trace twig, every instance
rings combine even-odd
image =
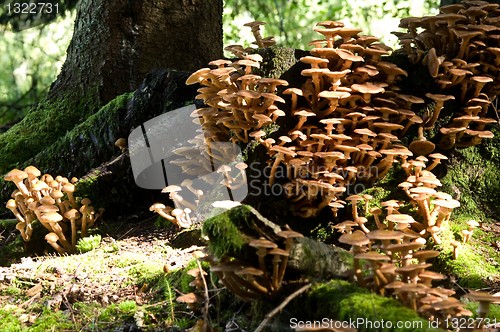
[[[259,332],[263,330],[263,329],[274,316],[279,312],[286,306],[287,306],[289,302],[295,298],[309,289],[312,285],[313,284],[307,284],[293,293],[288,296],[282,303],[266,315],[264,319],[257,328],[254,332]]]
[[[205,302],[204,306],[203,319],[204,320],[203,329],[205,332],[207,329],[208,318],[209,302],[210,300],[208,290],[208,286],[205,279],[204,274],[203,276],[204,271],[199,260],[197,260],[197,262],[199,270],[200,275],[203,282],[204,288]]]
[[[496,105],[498,102],[498,100],[496,100],[495,102],[495,106],[492,102],[491,106],[493,109],[496,115],[498,122],[499,127],[500,125],[500,117],[499,112],[496,106]]]
[[[77,327],[77,324],[74,313],[72,306],[69,302],[67,298],[65,293],[62,293],[62,297],[65,304],[70,312],[72,321],[75,328]]]

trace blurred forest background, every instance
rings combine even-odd
[[[225,0],[223,21],[224,35],[224,45],[235,44],[249,45],[253,39],[249,28],[242,27],[244,23],[254,20],[267,21],[264,31],[265,36],[274,36],[278,46],[283,46],[309,50],[308,42],[318,38],[317,34],[312,30],[316,22],[324,20],[341,20],[348,26],[362,28],[365,33],[377,36],[390,47],[396,47],[396,37],[391,35],[391,31],[397,31],[400,17],[431,15],[438,13],[439,0],[358,0],[354,1],[342,0]],[[7,4],[13,2],[9,1],[1,1],[0,19],[0,132],[4,132],[14,124],[22,119],[27,112],[44,98],[51,84],[56,78],[65,59],[65,54],[72,37],[77,0],[67,0],[51,1],[58,4],[58,13],[51,15],[14,15],[8,12]]]

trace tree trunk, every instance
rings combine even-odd
[[[150,70],[157,68],[168,68],[188,71],[192,71],[206,65],[209,61],[222,56],[222,2],[197,0],[157,1],[151,0],[137,1],[119,0],[115,1],[93,0],[83,0],[78,10],[74,33],[62,71],[53,85],[49,94],[49,98],[65,95],[69,92],[76,97],[88,96],[89,89],[95,89],[100,106],[122,93],[135,90]]]
[[[36,156],[94,113],[102,106],[119,95],[135,90],[152,69],[166,68],[193,71],[222,56],[222,1],[183,0],[156,1],[152,0],[83,0],[79,3],[73,38],[67,52],[67,57],[60,74],[52,86],[47,98],[28,114],[22,121],[0,136],[0,175]],[[82,151],[72,150],[73,159]]]

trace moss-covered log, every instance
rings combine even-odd
[[[39,168],[42,172],[57,175],[82,177],[89,173],[82,181],[80,195],[98,199],[95,206],[114,207],[121,210],[125,206],[138,206],[132,201],[138,197],[145,197],[145,192],[136,188],[130,167],[128,156],[122,160],[119,167],[115,164],[111,173],[109,165],[100,166],[114,159],[120,153],[113,143],[120,137],[127,138],[131,130],[146,121],[168,111],[184,106],[192,102],[197,88],[183,84],[189,73],[170,70],[159,70],[149,74],[136,92],[122,95],[116,98],[70,131],[61,130],[59,138],[51,144],[43,142],[43,137],[39,137],[35,134],[16,139],[12,144],[20,139],[32,139],[40,145],[41,152],[27,160],[11,167],[17,166],[21,168],[31,164]],[[5,202],[14,188],[13,184],[3,185],[3,178],[0,182],[2,189],[0,201]],[[59,114],[55,111],[47,113],[40,112],[40,122],[58,121]],[[4,209],[3,203],[0,209]]]
[[[263,216],[252,207],[245,205],[241,205],[219,214],[206,220],[203,226],[203,231],[209,238],[208,246],[210,251],[218,258],[227,257],[237,258],[243,261],[256,263],[257,257],[254,248],[248,246],[248,242],[252,239],[263,237],[276,243],[280,243],[284,240],[277,235],[281,228]],[[352,255],[343,249],[305,238],[296,238],[296,242],[290,253],[287,269],[287,273],[298,274],[318,278],[327,278],[333,276],[345,276],[352,267]]]
[[[352,325],[343,327],[356,328],[360,331],[443,331],[434,324],[418,316],[416,312],[403,306],[395,300],[372,293],[342,280],[331,280],[330,282],[315,284],[309,292],[292,303],[288,309],[294,314],[295,321],[307,321],[326,322],[330,319],[342,322],[352,322]]]

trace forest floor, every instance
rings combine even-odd
[[[170,241],[175,242],[177,232],[171,227],[158,228],[152,219],[141,222],[129,223],[113,231],[113,237],[96,235],[85,239],[79,247],[87,252],[70,255],[55,255],[51,254],[24,257],[7,267],[0,267],[0,331],[160,331],[177,326],[174,330],[183,330],[197,321],[190,310],[184,304],[177,303],[176,298],[184,293],[180,288],[187,288],[178,282],[190,283],[194,277],[182,275],[183,268],[190,264],[196,266],[194,255],[199,254],[203,247],[197,244],[186,243],[174,248]],[[172,273],[166,274],[165,269]]]
[[[208,276],[206,280],[208,285],[211,317],[203,314],[203,299],[194,310],[175,300],[182,295],[194,290],[201,299],[205,296],[203,289],[196,291],[192,284],[195,279],[186,272],[202,267],[195,259],[205,249],[199,239],[199,233],[192,234],[188,232],[179,233],[172,225],[160,224],[153,219],[141,221],[135,219],[100,227],[99,234],[85,239],[80,244],[81,253],[70,255],[54,255],[46,252],[20,258],[8,266],[0,268],[0,331],[166,331],[186,331],[189,327],[193,331],[201,331],[202,322],[210,321],[227,331],[245,331],[245,319],[262,320],[253,313],[252,305],[236,299]],[[488,225],[488,239],[495,239],[488,244],[498,251],[500,235],[500,222]],[[500,280],[495,279],[489,280],[487,292],[500,292]],[[5,245],[5,241],[14,236],[22,244],[16,231],[10,235],[4,230],[0,242],[0,248]],[[455,289],[461,286],[454,282]],[[208,272],[207,264],[203,268]]]

